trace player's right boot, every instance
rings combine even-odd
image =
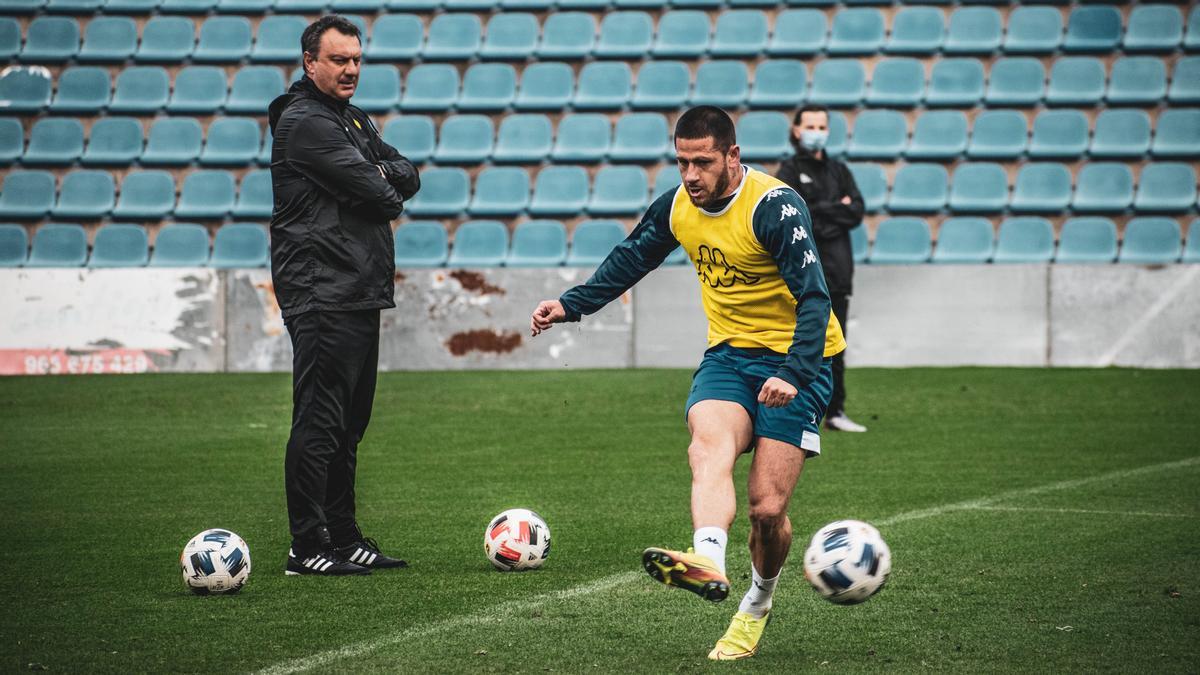
[[[760,640],[763,632],[770,619],[770,613],[758,620],[748,613],[739,611],[734,616],[728,629],[708,655],[709,660],[737,660],[753,656],[758,650]]]
[[[299,575],[323,575],[327,576],[366,575],[372,573],[369,568],[347,561],[335,549],[330,548],[298,556],[293,549],[289,549],[285,573],[290,576]]]
[[[729,582],[727,578],[708,557],[697,554],[690,548],[687,553],[657,548],[648,548],[643,553],[642,559],[644,568],[650,576],[661,583],[690,591],[711,602],[719,602],[725,599],[729,592]]]

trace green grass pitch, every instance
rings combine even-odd
[[[870,427],[869,434],[824,434],[824,456],[808,464],[790,508],[796,539],[759,655],[737,664],[709,664],[704,656],[728,622],[747,583],[745,502],[731,533],[731,600],[715,605],[652,583],[638,567],[645,546],[686,547],[690,542],[684,403],[691,373],[678,370],[434,373],[394,373],[381,376],[373,421],[360,452],[359,516],[366,532],[410,561],[413,567],[350,580],[283,576],[288,539],[281,466],[291,410],[288,375],[176,375],[0,379],[0,598],[0,669],[105,672],[609,672],[642,673],[737,671],[784,672],[1196,672],[1200,653],[1200,371],[968,369],[854,370],[848,373],[853,416]],[[893,575],[882,593],[859,607],[838,607],[821,600],[804,582],[799,558],[808,538],[821,524],[845,517],[876,523],[893,550]],[[197,598],[183,588],[178,553],[192,534],[217,525],[239,532],[250,545],[254,569],[241,595]],[[505,574],[493,571],[481,552],[483,529],[492,515],[513,505],[536,509],[554,533],[553,555],[539,572]],[[747,463],[744,457],[736,474],[742,500]]]

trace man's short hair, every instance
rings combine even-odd
[[[716,149],[724,153],[728,151],[736,142],[735,126],[729,115],[723,110],[717,107],[708,105],[702,105],[690,109],[680,116],[675,125],[674,138],[692,140],[701,139],[711,137]]]
[[[314,58],[319,55],[319,45],[324,32],[331,28],[345,35],[357,38],[361,44],[361,34],[359,29],[354,23],[339,15],[326,15],[311,23],[303,32],[301,38],[302,53],[306,52],[312,54]]]
[[[821,113],[825,114],[828,120],[829,115],[829,111],[826,106],[818,104],[806,104],[795,113],[793,120],[793,124],[799,124],[802,119],[802,115],[806,113]]]

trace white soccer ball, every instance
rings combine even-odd
[[[858,604],[868,599],[883,587],[891,570],[891,551],[875,527],[857,520],[842,520],[827,524],[814,535],[805,553],[804,568],[806,578],[821,596],[835,604]]]
[[[189,541],[181,553],[180,560],[183,581],[190,590],[199,595],[236,593],[245,585],[251,570],[251,561],[248,546],[242,538],[229,530],[219,529],[209,529],[198,534]]]
[[[536,512],[522,508],[516,508],[503,511],[491,520],[484,533],[484,547],[487,558],[500,571],[519,571],[539,568],[550,554],[551,546],[551,531],[545,522]]]

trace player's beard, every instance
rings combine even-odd
[[[731,183],[731,172],[728,168],[717,179],[713,190],[708,199],[702,203],[693,198],[689,195],[693,205],[706,210],[723,198]]]

